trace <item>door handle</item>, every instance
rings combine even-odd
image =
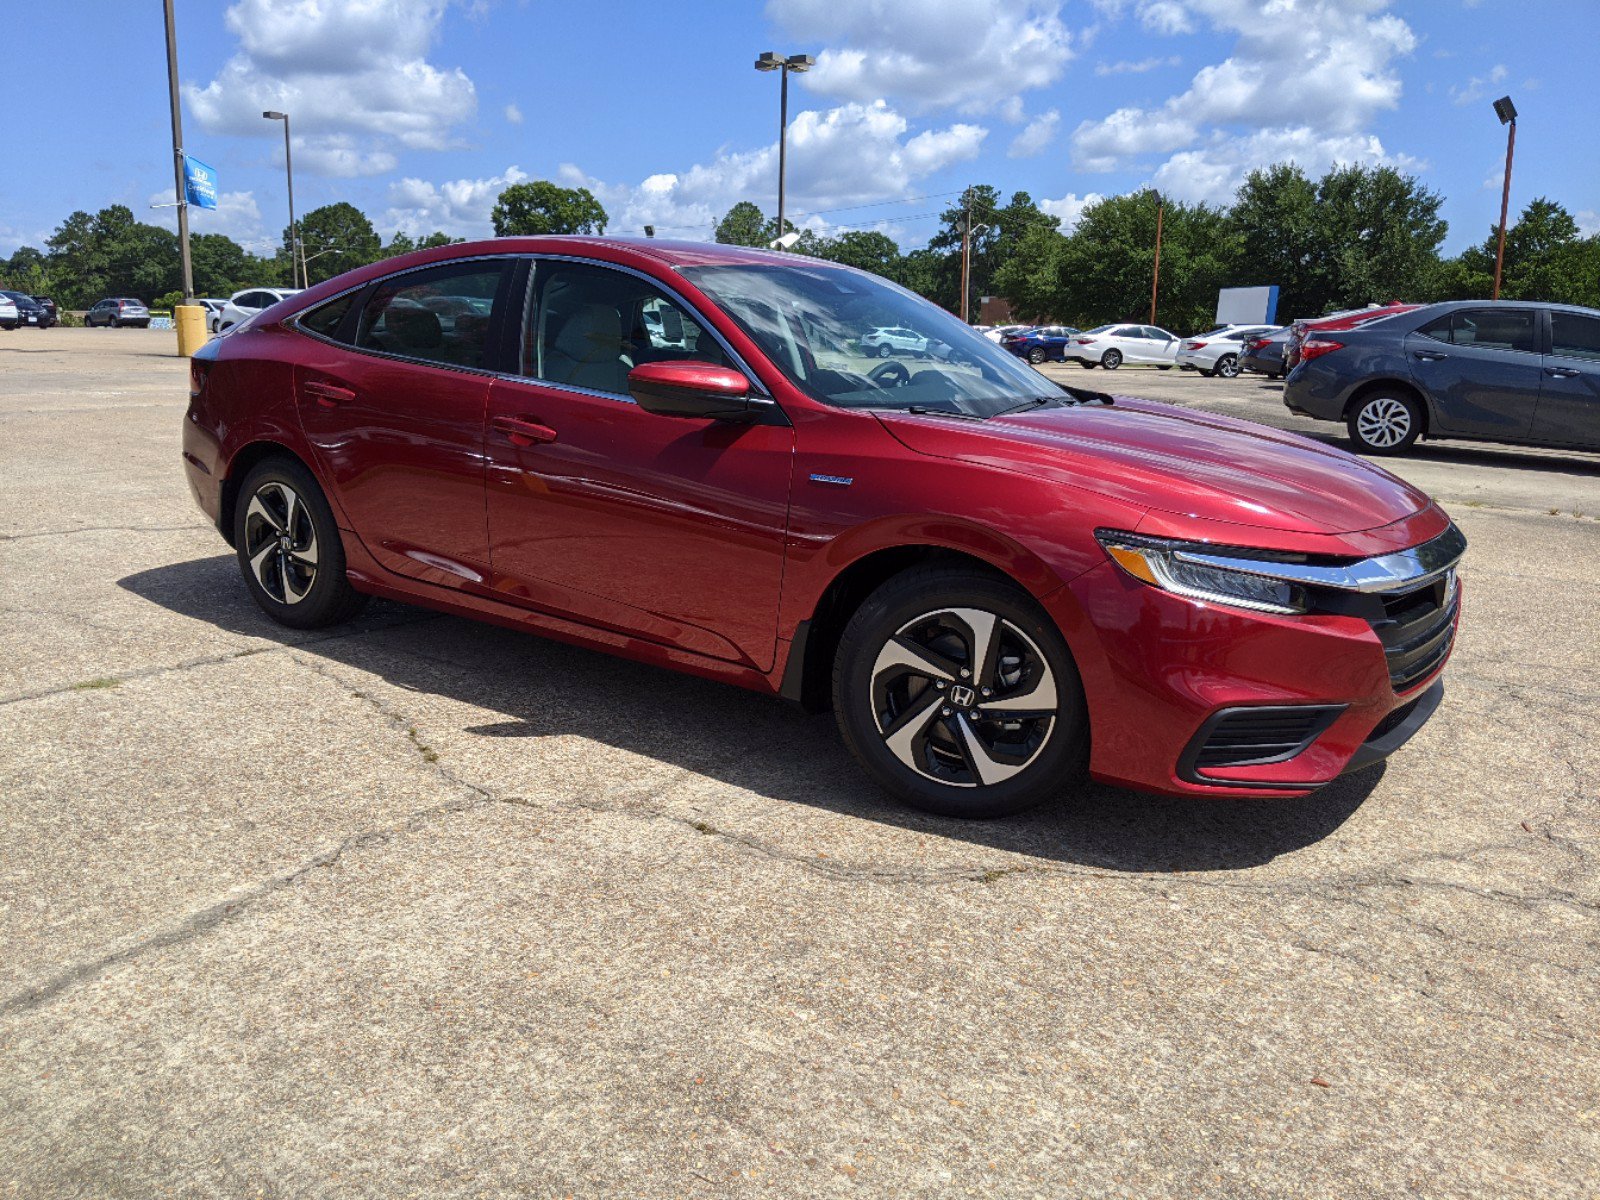
[[[318,381],[307,381],[302,386],[304,391],[314,396],[321,407],[333,408],[343,401],[353,401],[356,397],[355,391],[345,387]]]
[[[495,430],[505,435],[515,446],[526,447],[534,444],[554,442],[558,435],[555,429],[527,418],[507,416],[497,416],[492,419],[491,424]]]
[[[1577,370],[1554,367],[1550,367],[1545,369],[1546,374],[1555,378],[1565,379],[1578,377],[1581,373]]]
[[[1446,360],[1448,355],[1441,353],[1421,351],[1416,351],[1413,356],[1418,360],[1428,362]]]

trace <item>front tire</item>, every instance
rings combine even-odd
[[[925,567],[910,570],[886,582],[861,605],[846,627],[834,662],[833,702],[843,741],[874,780],[909,806],[946,817],[989,818],[1020,812],[1059,794],[1085,775],[1088,725],[1080,680],[1069,649],[1053,623],[1026,592],[1000,577],[969,567]]]
[[[368,598],[349,585],[340,535],[329,504],[311,472],[297,460],[285,456],[266,459],[250,470],[240,488],[234,514],[234,545],[247,588],[261,609],[278,624],[301,629],[321,628],[347,621],[364,607]]]
[[[1399,455],[1410,449],[1422,432],[1423,416],[1420,404],[1412,397],[1404,393],[1379,390],[1365,396],[1352,406],[1347,419],[1347,428],[1350,439],[1357,451],[1378,456]]]
[[[1122,353],[1114,349],[1108,349],[1103,355],[1100,366],[1109,371],[1113,371],[1119,368],[1123,361]]]
[[[877,353],[879,358],[888,358],[892,356],[893,350],[889,344],[883,344],[879,346]]]

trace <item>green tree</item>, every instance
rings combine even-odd
[[[1562,205],[1541,197],[1530,202],[1507,232],[1501,290],[1502,298],[1600,306],[1600,236],[1583,238],[1572,216]],[[1499,227],[1492,226],[1484,242],[1439,265],[1430,298],[1441,299],[1488,298],[1491,294]]]
[[[1323,310],[1408,298],[1419,294],[1436,272],[1439,252],[1448,228],[1438,214],[1443,197],[1391,167],[1366,168],[1350,165],[1329,171],[1317,184],[1317,215],[1324,248],[1311,272],[1314,287],[1322,288]],[[1312,312],[1286,312],[1289,317],[1320,315]]]
[[[716,226],[714,238],[717,243],[754,247],[765,247],[771,239],[767,237],[766,232],[769,222],[759,207],[751,201],[740,201],[733,205]]]
[[[530,182],[513,184],[501,192],[491,214],[496,236],[530,236],[560,234],[595,234],[604,232],[608,217],[598,200],[585,188],[565,188],[544,179]]]
[[[0,286],[32,295],[45,295],[51,291],[51,278],[48,268],[48,261],[42,251],[30,246],[20,246],[0,267]]]
[[[815,257],[859,268],[887,278],[895,279],[902,257],[896,243],[887,235],[877,231],[859,230],[847,230],[832,238],[819,239],[818,244],[808,252]]]
[[[311,283],[317,283],[349,270],[377,261],[382,255],[381,239],[365,214],[353,205],[342,201],[311,210],[301,218],[299,224],[307,277]],[[283,246],[288,248],[288,230],[285,228]]]
[[[226,297],[256,282],[254,269],[256,258],[224,234],[206,233],[191,236],[191,260],[196,297]]]
[[[397,231],[381,252],[381,257],[388,258],[418,250],[434,248],[451,244],[456,240],[441,231],[437,231],[414,239],[403,231]]]
[[[1280,289],[1279,312],[1294,315],[1310,315],[1325,312],[1332,302],[1321,265],[1331,249],[1317,209],[1317,185],[1296,164],[1284,163],[1252,171],[1238,190],[1227,223],[1241,250],[1231,284],[1240,287],[1277,285]]]
[[[84,308],[107,296],[126,296],[149,300],[182,285],[176,235],[165,229],[136,221],[127,205],[112,205],[91,216],[81,210],[70,215],[47,241],[49,274],[56,282],[59,303],[68,308]]]

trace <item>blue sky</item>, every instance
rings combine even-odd
[[[806,225],[882,228],[909,249],[924,244],[947,197],[972,181],[1028,191],[1046,210],[1071,221],[1087,198],[1154,185],[1181,199],[1225,200],[1249,167],[1291,157],[1316,173],[1335,161],[1393,162],[1444,194],[1450,251],[1480,239],[1497,217],[1504,139],[1489,102],[1509,92],[1520,110],[1513,207],[1547,194],[1600,230],[1600,131],[1593,89],[1600,6],[1593,0],[800,0],[579,4],[533,0],[177,0],[186,148],[219,170],[222,211],[195,214],[195,231],[222,231],[259,248],[275,240],[285,221],[281,126],[259,118],[262,108],[286,108],[294,117],[297,208],[349,199],[381,228],[486,235],[494,197],[507,181],[539,177],[589,186],[606,204],[614,233],[652,225],[681,237],[707,237],[718,216],[740,198],[775,207],[778,82],[750,65],[761,50],[816,53],[819,66],[791,87],[789,211]],[[0,253],[41,241],[69,211],[120,202],[169,225],[172,182],[160,0],[77,0],[9,7],[8,119],[0,128]]]

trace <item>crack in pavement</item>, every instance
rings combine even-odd
[[[201,522],[176,525],[116,525],[86,526],[55,530],[32,531],[16,534],[0,533],[0,543],[12,542],[39,538],[64,537],[90,532],[165,532],[191,530],[214,529],[209,523]]]

